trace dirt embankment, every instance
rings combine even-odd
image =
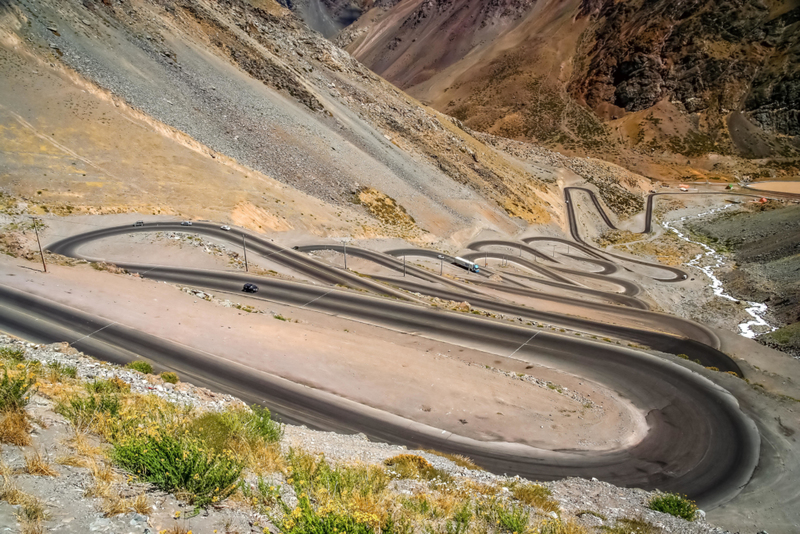
[[[705,237],[711,246],[732,252],[736,265],[721,276],[726,288],[734,295],[744,299],[763,302],[769,307],[772,323],[777,326],[784,327],[800,322],[800,224],[800,206],[772,201],[766,204],[747,204],[742,210],[726,213],[714,218],[695,222],[688,226],[692,231]],[[766,335],[761,341],[785,348],[789,345],[777,341],[774,335]],[[799,345],[793,348],[798,353]]]

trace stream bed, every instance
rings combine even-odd
[[[735,206],[735,203],[718,208],[715,208],[694,216],[686,216],[671,222],[662,221],[661,223],[664,228],[672,231],[683,240],[703,248],[705,252],[697,255],[686,265],[700,269],[711,281],[710,287],[716,296],[736,302],[743,302],[747,304],[746,312],[750,315],[751,319],[738,324],[739,335],[752,339],[761,334],[777,330],[763,318],[768,309],[766,304],[738,299],[726,293],[721,280],[715,276],[715,272],[725,265],[726,258],[711,247],[703,243],[695,241],[676,228],[676,225],[692,218],[698,218],[718,213]]]

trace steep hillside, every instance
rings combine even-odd
[[[796,0],[700,1],[524,0],[483,3],[410,0],[368,10],[358,21],[341,31],[336,40],[367,66],[415,96],[476,129],[514,139],[535,141],[570,151],[601,156],[653,174],[742,177],[773,176],[796,173],[799,144],[800,4]],[[776,162],[765,171],[742,159],[773,158]]]
[[[55,211],[136,210],[235,220],[252,228],[303,229],[320,235],[387,236],[429,241],[460,231],[487,228],[514,232],[517,216],[531,223],[550,220],[549,202],[558,198],[521,166],[506,159],[458,126],[458,122],[419,105],[342,52],[271,0],[78,2],[28,0],[2,5],[0,60],[2,86],[3,183],[10,191]],[[416,228],[397,235],[354,202],[357,192],[366,186],[394,199],[416,222]]]

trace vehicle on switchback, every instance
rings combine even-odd
[[[226,231],[230,231],[231,229],[231,227],[227,225],[224,225],[220,227],[220,229]]]
[[[141,221],[137,221],[131,226],[137,227],[144,226],[144,221],[139,220]]]
[[[258,286],[252,283],[245,283],[243,287],[243,292],[252,293],[257,293],[259,289]]]
[[[180,224],[183,226],[192,226],[192,222],[190,221],[182,221]]]
[[[476,263],[459,257],[455,257],[454,262],[457,265],[468,270],[468,271],[478,273],[480,272],[479,267]]]

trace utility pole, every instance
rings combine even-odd
[[[442,276],[443,272],[443,256],[441,255],[439,255],[440,263],[440,276]]]
[[[42,258],[43,269],[46,274],[47,272],[45,258],[40,241],[38,233],[38,219],[33,218],[33,224],[37,240],[38,247],[40,252],[41,260]]]
[[[245,234],[242,234],[244,257],[246,272],[249,272],[248,264],[247,260],[246,249]]]
[[[404,254],[403,259],[403,275],[405,278],[406,274],[406,257]]]
[[[344,269],[347,270],[347,263],[346,246],[347,240],[343,241],[344,253]]]

